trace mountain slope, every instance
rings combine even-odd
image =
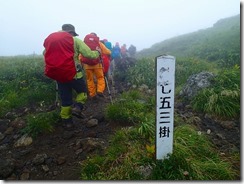
[[[163,41],[155,44],[149,49],[145,49],[137,53],[137,58],[148,57],[154,57],[159,55],[166,54],[173,55],[177,57],[195,57],[211,61],[223,59],[227,57],[231,54],[238,55],[240,58],[240,15],[235,16],[219,20],[212,27],[194,32],[192,33],[186,34],[169,39]]]

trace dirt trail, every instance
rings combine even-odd
[[[0,160],[1,167],[0,165],[0,171],[4,167],[10,167],[10,171],[3,172],[5,177],[0,175],[1,179],[17,180],[21,179],[26,180],[78,180],[80,177],[80,163],[89,155],[96,153],[102,154],[103,150],[108,146],[108,138],[114,132],[116,128],[120,128],[119,124],[105,122],[104,111],[107,104],[111,103],[107,90],[105,93],[105,98],[100,98],[96,101],[88,100],[85,108],[83,112],[86,118],[82,119],[73,116],[74,126],[70,131],[63,127],[61,122],[57,123],[52,133],[43,133],[34,138],[32,144],[28,146],[20,147],[15,148],[14,144],[20,136],[19,129],[12,127],[10,122],[6,120],[1,120],[2,124],[0,124],[0,132],[5,132],[3,137],[0,141],[0,151],[1,149],[0,157],[4,160]],[[18,125],[21,121],[20,117],[17,123]]]

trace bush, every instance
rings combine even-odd
[[[146,97],[142,95],[143,94],[138,91],[134,90],[130,90],[132,91],[125,92],[119,97],[117,101],[113,104],[108,105],[106,109],[105,115],[108,120],[118,122],[123,124],[124,123],[130,123],[137,124],[140,122],[144,121],[147,113],[151,111],[152,111],[153,106],[151,98]]]
[[[187,80],[191,75],[202,72],[203,71],[210,71],[216,73],[214,72],[217,72],[212,69],[216,68],[214,63],[210,63],[206,61],[193,58],[188,58],[180,59],[182,58],[177,59],[176,57],[176,62],[175,81],[175,86],[177,87],[182,85],[186,83]]]
[[[191,103],[192,103],[193,109],[214,115],[219,117],[226,118],[236,118],[240,117],[240,70],[238,66],[236,66],[231,69],[226,69],[222,70],[212,82],[212,87],[203,90],[198,93],[194,98]]]
[[[51,132],[53,131],[53,127],[55,123],[59,120],[59,115],[58,111],[53,111],[51,112],[47,112],[41,113],[34,115],[36,114],[31,114],[26,117],[27,122],[26,126],[22,131],[22,132],[27,133],[35,137],[36,136],[41,133],[46,132]]]
[[[142,59],[137,61],[134,67],[132,67],[128,70],[127,79],[128,81],[134,85],[140,86],[143,84],[147,85],[150,89],[155,88],[156,80],[155,75],[156,77],[155,68],[155,61],[152,59]]]
[[[205,89],[199,92],[194,98],[191,103],[194,109],[200,111],[214,115],[224,118],[238,118],[240,115],[240,70],[239,66],[235,65],[232,69],[225,69],[221,71],[213,81],[213,87]]]

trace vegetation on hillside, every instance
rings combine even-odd
[[[17,57],[0,57],[0,66],[1,70],[0,75],[0,117],[3,117],[5,114],[13,109],[15,109],[34,104],[38,104],[38,106],[51,103],[51,99],[55,99],[55,83],[51,80],[44,76],[43,71],[44,63],[42,57],[30,57],[32,56],[25,57],[21,57],[15,56]]]
[[[216,62],[219,62],[223,64],[223,66],[232,66],[236,64],[240,65],[240,14],[232,17],[224,19],[219,20],[213,27],[206,29],[197,31],[192,33],[186,34],[176,37],[154,44],[151,48],[142,50],[142,51],[136,54],[138,58],[150,57],[154,57],[159,55],[166,54],[175,56],[176,58],[180,57],[189,58],[194,58]]]
[[[214,77],[213,86],[203,90],[198,93],[194,98],[192,102],[193,109],[203,112],[220,117],[223,119],[227,118],[228,119],[234,118],[237,119],[240,117],[240,97],[241,93],[240,88],[240,78],[241,80],[240,71],[240,67],[236,65],[233,68],[229,69],[223,69],[222,68],[215,79]]]

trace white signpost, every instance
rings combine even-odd
[[[156,84],[156,159],[163,159],[173,152],[173,140],[174,118],[174,100],[175,78],[175,57],[167,55],[163,55],[156,57],[156,70],[157,74],[156,75],[157,79]]]

